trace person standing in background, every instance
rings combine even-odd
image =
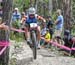
[[[62,14],[60,13],[62,13],[60,9],[58,9],[57,12],[56,12],[58,17],[57,18],[55,22],[55,27],[54,38],[56,38],[57,42],[60,43],[59,39],[61,39],[61,34],[63,29],[64,19]]]
[[[14,21],[14,22],[21,19],[21,15],[18,8],[15,8],[12,15],[12,21]]]
[[[58,16],[55,22],[55,30],[56,28],[55,32],[56,32],[55,36],[59,36],[60,37],[62,32],[64,21],[64,19],[61,13],[61,10],[59,8],[57,11],[57,16]]]

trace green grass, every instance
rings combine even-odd
[[[14,32],[11,32],[10,35],[10,39],[12,40],[16,40],[16,42],[20,42],[24,40],[24,38],[23,33],[18,33],[14,34]]]

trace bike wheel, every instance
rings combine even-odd
[[[36,33],[34,32],[32,32],[32,36],[33,48],[33,56],[35,60],[37,57],[37,45],[36,40],[37,42],[36,37]]]

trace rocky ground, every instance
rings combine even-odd
[[[11,41],[10,54],[11,52],[10,57],[10,65],[75,65],[75,58],[67,56],[63,56],[61,52],[55,51],[49,50],[51,49],[43,48],[39,49],[38,52],[37,59],[35,60],[33,60],[33,53],[29,46],[27,45],[25,41],[21,42],[18,42],[18,43],[14,41]]]

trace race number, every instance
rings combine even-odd
[[[30,26],[32,28],[34,28],[38,26],[37,23],[31,23]]]

